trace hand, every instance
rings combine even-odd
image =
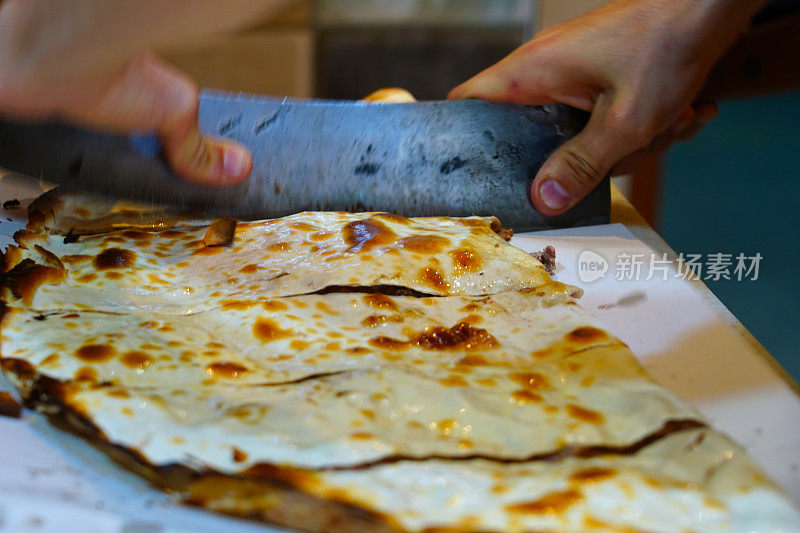
[[[0,113],[21,120],[42,120],[56,118],[99,130],[123,133],[157,133],[161,138],[164,154],[175,172],[188,181],[210,186],[228,185],[245,179],[252,171],[252,158],[245,147],[231,140],[204,136],[200,131],[198,121],[198,87],[190,77],[150,52],[150,47],[175,45],[190,39],[237,27],[287,3],[280,0],[193,0],[190,6],[183,0],[5,0],[0,3]]]
[[[531,198],[535,207],[545,215],[560,215],[581,200],[614,168],[630,167],[649,149],[664,149],[674,140],[690,136],[717,113],[714,103],[692,105],[710,69],[749,21],[749,17],[765,1],[703,0],[617,0],[583,16],[545,31],[496,64],[451,91],[449,99],[476,98],[525,104],[563,103],[591,112],[590,120],[584,130],[557,150],[540,169],[532,185]]]

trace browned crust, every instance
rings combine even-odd
[[[54,223],[55,218],[54,213],[62,204],[62,200],[58,196],[57,189],[52,189],[33,200],[28,206],[28,223],[26,229],[32,232],[41,232],[45,230],[48,225],[48,218],[52,221],[50,225]]]
[[[347,501],[346,495],[332,494],[319,497],[304,491],[303,486],[313,486],[316,471],[261,463],[252,466],[237,474],[227,474],[203,467],[197,470],[182,464],[154,465],[135,450],[110,442],[107,437],[70,398],[76,386],[37,374],[36,370],[28,361],[8,358],[2,360],[2,368],[15,377],[22,390],[26,405],[43,413],[59,428],[79,434],[122,466],[143,477],[157,487],[177,494],[183,502],[225,514],[262,521],[315,533],[403,532],[403,528],[390,517]],[[551,453],[500,462],[558,461],[567,457],[587,458],[601,455],[634,454],[671,433],[705,427],[704,423],[691,419],[667,421],[662,428],[627,446],[613,447],[602,446],[574,447]],[[391,457],[368,464],[351,466],[343,469],[360,469],[407,460],[449,459],[467,461],[477,459],[497,461],[497,458],[480,456],[446,457],[431,456],[423,458]],[[437,531],[466,531],[446,528]],[[101,388],[107,384],[95,384]]]
[[[184,488],[183,502],[226,514],[269,522],[315,533],[390,533],[404,531],[379,515],[345,502],[323,499],[307,494],[292,487],[260,481],[213,474],[204,476]]]
[[[134,450],[110,442],[104,433],[84,414],[68,402],[74,386],[38,374],[30,363],[16,359],[3,359],[3,369],[23,379],[24,400],[27,406],[45,414],[53,425],[81,436],[121,465],[144,478],[157,487],[177,494],[184,503],[239,517],[258,520],[315,533],[392,533],[404,531],[388,517],[351,503],[334,498],[325,499],[306,493],[297,486],[296,477],[300,471],[283,467],[259,468],[258,475],[245,473],[235,476],[212,471],[198,471],[183,465],[154,465]]]
[[[0,252],[0,272],[5,273],[14,268],[22,259],[22,251],[17,245],[9,245],[4,252]]]
[[[209,226],[203,238],[203,243],[207,246],[228,246],[233,240],[237,222],[236,218],[229,216],[224,216],[212,222]]]
[[[22,406],[13,398],[11,394],[5,391],[0,391],[0,417],[17,418],[21,417]]]
[[[37,290],[42,284],[57,284],[63,282],[66,278],[66,269],[57,257],[36,244],[37,251],[53,266],[41,265],[30,259],[23,259],[8,271],[4,273],[0,282],[2,286],[8,288],[14,296],[23,300],[26,305],[30,305]]]

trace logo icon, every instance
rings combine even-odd
[[[609,268],[608,261],[601,255],[593,251],[585,250],[580,253],[578,260],[578,276],[581,281],[585,283],[590,283],[604,277]]]

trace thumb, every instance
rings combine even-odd
[[[164,153],[172,169],[185,180],[203,185],[218,186],[236,183],[246,178],[252,169],[252,159],[247,149],[235,141],[204,136],[200,130],[198,121],[199,89],[192,79],[172,65],[150,53],[145,53],[127,63],[124,69],[108,86],[101,90],[99,101],[87,102],[81,106],[70,106],[68,115],[89,126],[125,132],[142,131],[156,131],[161,140]]]
[[[538,172],[533,182],[531,190],[531,199],[537,210],[548,216],[559,215],[570,209],[594,189],[619,161],[648,142],[648,133],[632,126],[632,122],[625,120],[622,114],[604,110],[602,102],[598,102],[585,128],[577,135],[565,143],[554,152]]]

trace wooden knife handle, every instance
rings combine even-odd
[[[800,13],[760,24],[749,29],[718,62],[712,70],[696,101],[700,102],[733,98],[739,98],[800,88]]]

